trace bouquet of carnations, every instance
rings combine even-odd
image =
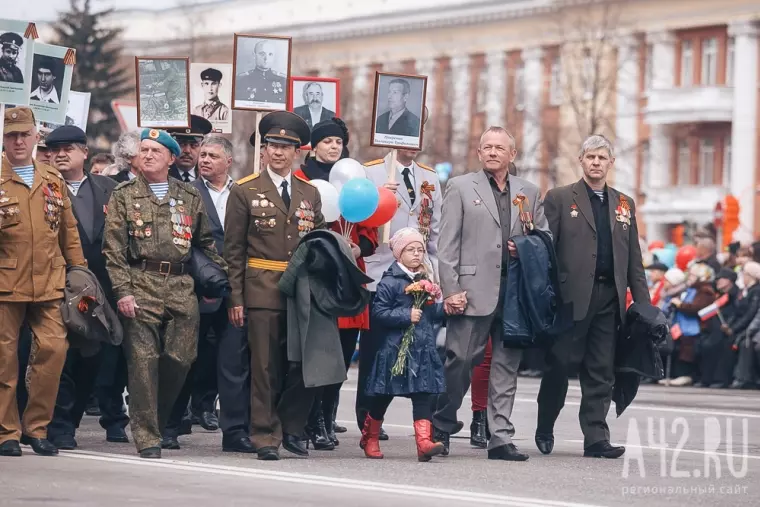
[[[436,284],[426,279],[413,282],[405,288],[405,293],[413,296],[413,309],[421,309],[426,305],[434,304],[442,295],[440,287]],[[414,338],[415,324],[411,324],[404,334],[402,338],[396,362],[391,370],[392,375],[396,376],[401,375],[405,372],[407,359],[409,356],[409,350]]]

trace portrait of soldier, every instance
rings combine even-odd
[[[193,110],[193,114],[200,116],[211,121],[226,121],[229,117],[230,109],[219,99],[219,90],[223,76],[222,72],[214,68],[209,68],[201,72],[201,85],[204,97],[204,102],[196,106]]]
[[[335,117],[335,112],[323,107],[324,97],[324,91],[320,82],[312,81],[305,84],[303,88],[303,105],[294,108],[294,112],[299,116],[305,120],[311,129],[320,122],[329,120]]]
[[[388,87],[387,98],[388,110],[377,117],[376,128],[376,132],[380,134],[386,134],[416,137],[420,136],[420,121],[419,117],[407,109],[407,104],[411,91],[411,87],[408,80],[400,78],[395,78],[390,81]]]
[[[24,79],[23,73],[17,64],[20,51],[23,45],[23,39],[19,34],[12,32],[7,32],[0,35],[0,45],[1,49],[0,58],[0,82],[23,83]]]
[[[275,42],[271,40],[258,40],[254,47],[255,68],[237,76],[235,95],[235,99],[239,101],[251,101],[278,104],[284,104],[286,100],[286,92],[287,78],[286,74],[281,73],[272,68],[276,59],[276,51]]]

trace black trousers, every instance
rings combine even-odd
[[[568,387],[568,371],[577,365],[582,395],[579,416],[580,423],[584,436],[584,448],[601,441],[609,441],[610,437],[606,417],[610,406],[614,382],[614,368],[615,348],[619,323],[619,305],[614,284],[595,283],[592,292],[588,312],[585,319],[575,322],[573,329],[558,339],[546,356],[547,368],[542,379],[538,396],[538,411],[537,432],[552,433],[555,421],[564,405]]]
[[[340,390],[343,384],[341,383],[322,387],[324,388],[316,390],[314,406],[312,410],[313,411],[322,409],[324,420],[330,429],[329,425],[333,419],[338,402]],[[341,346],[345,365],[346,371],[350,368],[351,360],[356,349],[356,345],[360,330],[358,329],[339,329]]]
[[[430,393],[417,393],[407,396],[412,400],[413,414],[413,421],[424,420],[428,420],[432,421],[433,411],[436,396]],[[395,397],[390,395],[378,395],[369,397],[370,403],[369,415],[376,420],[383,420],[389,406]]]
[[[251,404],[250,383],[250,353],[247,326],[237,328],[228,323],[226,329],[218,336],[217,363],[217,381],[220,405],[220,425],[224,439],[233,440],[249,436],[250,430],[250,408]]]
[[[126,413],[123,397],[124,391],[127,385],[127,369],[126,358],[122,347],[103,343],[100,355],[100,361],[98,374],[95,383],[95,392],[101,414],[99,421],[100,426],[107,430],[115,428],[125,428],[129,423],[129,418]]]
[[[370,315],[370,329],[362,331],[359,340],[359,358],[358,381],[355,406],[355,412],[359,429],[363,428],[366,415],[368,414],[372,403],[372,397],[365,395],[367,381],[371,371],[375,356],[383,340],[374,339],[373,335],[372,310],[375,295],[374,291],[371,295],[369,303]]]

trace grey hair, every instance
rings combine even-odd
[[[715,252],[717,249],[716,241],[710,237],[701,237],[696,242],[696,246],[703,248],[712,252]]]
[[[320,88],[320,92],[324,93],[322,87],[320,83],[315,81],[311,81],[306,84],[303,88],[302,95],[303,95],[303,99],[306,104],[307,100],[307,95],[309,88],[313,86],[317,86]]]
[[[124,132],[112,147],[112,153],[114,157],[116,166],[118,167],[119,171],[129,171],[131,168],[130,160],[139,153],[140,136],[140,132]]]
[[[226,138],[220,135],[212,135],[214,134],[205,136],[200,146],[201,149],[207,146],[220,146],[225,154],[228,158],[232,158],[234,149],[232,143]]]
[[[511,143],[512,149],[516,149],[516,141],[513,135],[506,129],[500,126],[489,126],[482,134],[480,138],[479,145],[482,145],[484,139],[486,135],[490,133],[501,134],[506,134],[509,138]]]
[[[606,149],[610,158],[615,158],[613,144],[606,137],[596,134],[588,137],[583,143],[579,154],[579,158],[583,158],[588,151],[592,151],[600,149]]]

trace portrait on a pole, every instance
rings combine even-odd
[[[290,81],[290,89],[291,103],[288,109],[300,116],[312,128],[321,121],[329,120],[335,117],[340,117],[340,80],[336,78],[301,76],[293,76]]]
[[[232,65],[216,63],[195,63],[190,64],[190,101],[192,114],[202,117],[210,121],[213,127],[213,131],[217,133],[232,133],[232,116],[230,107],[232,103]]]
[[[29,107],[34,111],[37,120],[57,124],[64,124],[68,105],[68,97],[70,89],[73,69],[75,63],[74,50],[66,47],[35,43],[32,70],[30,78],[31,90],[28,100]]]
[[[136,57],[135,61],[136,69],[138,121],[138,127],[145,128],[190,127],[189,73],[189,59],[185,57],[162,57],[158,58],[142,57]]]
[[[289,87],[292,40],[288,37],[235,34],[234,42],[233,75],[233,109],[260,111],[285,111],[289,102]]]
[[[424,113],[427,80],[427,76],[398,74],[378,72],[376,76],[375,85],[371,146],[407,149],[422,149],[422,120]]]
[[[28,28],[35,26],[25,21],[6,20],[0,19],[0,103],[19,105],[25,105],[29,103],[29,96],[31,89],[31,80],[34,45],[35,41],[33,37],[27,37]]]

